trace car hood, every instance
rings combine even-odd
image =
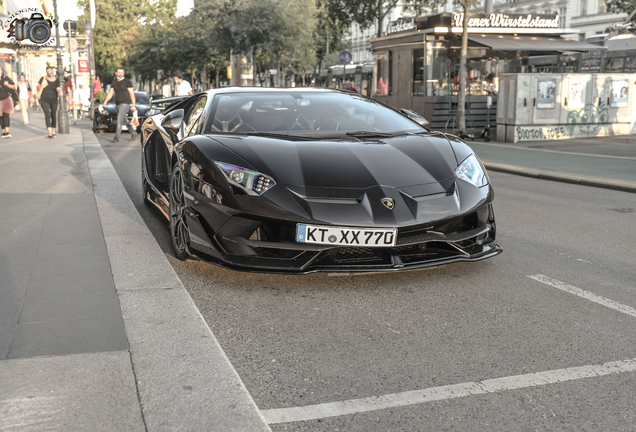
[[[101,105],[110,113],[116,113],[116,105],[110,104],[106,104],[108,105]],[[151,108],[150,105],[144,104],[136,104],[138,111],[145,111]],[[131,112],[130,110],[129,108],[129,112]],[[98,108],[97,106],[96,109]]]
[[[209,135],[214,139],[236,153],[258,171],[272,176],[278,184],[308,188],[362,189],[379,185],[399,188],[440,182],[453,177],[457,163],[452,147],[444,135],[432,133],[428,135],[407,135],[379,139],[356,141],[294,141],[253,136]]]

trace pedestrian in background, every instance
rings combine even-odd
[[[37,87],[37,91],[40,95],[39,101],[45,116],[45,122],[49,133],[48,137],[51,138],[58,137],[55,131],[57,122],[58,96],[62,98],[62,91],[60,87],[59,79],[55,76],[54,69],[50,66],[46,66],[46,76],[43,76],[39,81]]]
[[[3,133],[1,138],[11,138],[10,129],[10,115],[14,113],[14,102],[12,96],[11,98],[10,90],[15,91],[16,87],[14,82],[6,75],[4,69],[0,65],[0,120]]]
[[[65,96],[65,100],[67,104],[72,111],[73,107],[71,99],[71,93],[73,85],[73,81],[72,76],[65,79],[64,90],[63,92]]]
[[[344,85],[344,89],[353,92],[358,93],[357,89],[354,87],[351,81],[346,81]]]
[[[193,94],[193,90],[189,82],[183,79],[183,76],[181,72],[177,71],[174,75],[174,78],[177,85],[175,90],[176,96],[184,96]]]
[[[29,116],[28,111],[30,103],[33,97],[30,85],[26,80],[24,74],[21,74],[19,78],[18,89],[20,109],[22,114],[24,125],[29,125]]]
[[[128,120],[127,115],[129,110],[136,111],[136,101],[132,82],[124,77],[125,73],[124,69],[120,67],[116,71],[116,76],[112,83],[107,95],[103,102],[104,106],[114,95],[117,112],[117,123],[115,136],[111,142],[119,142],[119,138],[124,122],[131,135],[130,141],[135,139],[138,134]]]

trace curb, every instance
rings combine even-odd
[[[546,180],[594,187],[614,190],[632,193],[636,193],[636,184],[627,182],[622,182],[617,180],[603,179],[578,176],[569,174],[530,169],[517,166],[500,164],[483,161],[487,170],[528,177]]]
[[[84,149],[115,286],[120,304],[143,417],[147,431],[201,430],[214,431],[271,431],[254,401],[151,233],[134,206],[113,166],[91,129],[82,129]]]

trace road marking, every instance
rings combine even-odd
[[[262,410],[261,413],[268,424],[303,421],[358,413],[430,402],[505,391],[546,385],[627,372],[636,372],[636,359],[628,359],[620,361],[610,362],[599,365],[590,365],[486,380],[478,382],[470,382],[366,398],[289,408]]]
[[[513,165],[502,164],[489,162],[485,160],[482,160],[488,170],[489,169],[496,170],[496,168],[527,172],[539,175],[549,175],[558,176],[575,180],[582,180],[603,182],[608,183],[629,186],[636,186],[636,183],[627,181],[612,180],[605,178],[581,176],[560,172],[529,168]]]
[[[539,274],[528,276],[528,277],[537,281],[553,287],[578,296],[631,316],[636,318],[636,309],[616,302],[612,300],[602,297],[590,292],[581,289],[552,278]]]

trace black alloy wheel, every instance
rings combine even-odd
[[[186,206],[184,190],[184,177],[178,163],[173,168],[170,184],[169,195],[169,204],[170,226],[171,238],[176,257],[181,260],[186,260],[188,257],[189,232],[186,219]]]
[[[150,190],[146,177],[146,169],[144,161],[145,157],[145,153],[142,145],[141,158],[141,165],[142,181],[142,185],[143,203],[147,205],[151,205],[151,202],[148,197]]]

